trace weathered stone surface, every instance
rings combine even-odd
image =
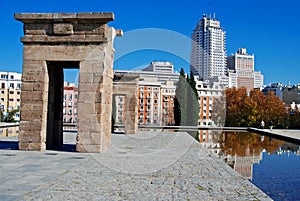
[[[125,104],[126,108],[125,109],[125,133],[128,134],[136,134],[138,130],[138,115],[137,117],[138,105],[137,87],[138,77],[135,75],[126,75],[125,77],[123,74],[121,78],[114,82],[113,89],[114,96],[115,95],[121,94],[125,96],[126,103]]]
[[[112,45],[115,35],[113,28],[107,26],[106,23],[114,19],[113,13],[47,13],[45,14],[34,13],[30,14],[15,14],[15,19],[23,22],[25,36],[20,40],[24,43],[22,87],[21,122],[19,144],[19,149],[30,150],[43,150],[47,147],[58,147],[62,145],[62,109],[63,67],[80,68],[78,111],[78,132],[77,151],[84,152],[100,152],[107,149],[110,145],[111,141],[110,136],[110,129],[112,108],[111,104],[112,102],[113,54],[114,50]]]
[[[72,24],[62,23],[55,24],[57,23],[53,24],[53,30],[54,34],[61,35],[70,35],[74,33],[73,29],[73,25]]]

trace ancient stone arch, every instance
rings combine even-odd
[[[76,146],[76,150],[80,152],[100,152],[105,150],[110,147],[111,141],[111,124],[113,79],[113,40],[116,35],[121,35],[121,31],[116,31],[111,27],[107,26],[107,22],[114,20],[114,13],[47,13],[41,14],[37,13],[27,14],[21,13],[15,15],[15,19],[24,23],[24,37],[20,39],[23,44],[23,68],[22,83],[21,106],[21,115],[19,141],[19,149],[24,150],[44,150],[47,148],[58,148],[62,146],[63,140],[63,132],[62,128],[63,118],[62,110],[63,92],[63,68],[79,68],[78,121],[78,132]]]

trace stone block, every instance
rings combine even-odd
[[[99,123],[101,122],[88,122],[90,123],[84,122],[78,122],[78,132],[96,132],[100,133],[101,129],[101,127],[104,126]]]
[[[103,115],[99,114],[92,114],[78,113],[78,122],[89,123],[100,123],[101,120]]]
[[[68,23],[56,23],[54,24],[53,25],[53,33],[57,35],[72,35],[74,33],[73,29],[73,25]]]
[[[76,146],[76,151],[79,152],[95,153],[98,153],[103,151],[103,147],[99,144],[100,145],[83,144],[81,144],[77,143]]]
[[[35,101],[44,100],[44,95],[45,95],[43,91],[22,91],[22,94],[21,95],[22,101]]]
[[[34,86],[34,82],[28,82],[24,81],[23,83],[22,81],[22,89],[23,93],[25,91],[33,91]]]
[[[93,131],[87,132],[83,131],[79,131],[76,139],[77,142],[80,142],[80,144],[98,145],[102,144],[101,143],[101,139],[102,137],[100,132],[91,132]]]
[[[36,151],[45,151],[46,149],[46,144],[44,143],[33,143],[19,142],[19,149],[21,150]]]

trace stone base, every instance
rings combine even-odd
[[[45,151],[46,149],[46,144],[44,143],[29,143],[19,142],[19,150],[35,151]]]

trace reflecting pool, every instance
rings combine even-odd
[[[298,145],[253,133],[247,132],[227,132],[206,130],[208,131],[199,131],[198,137],[200,142],[220,158],[221,158],[236,171],[250,180],[254,184],[275,200],[300,200],[300,196],[299,192],[300,186],[300,146]]]

